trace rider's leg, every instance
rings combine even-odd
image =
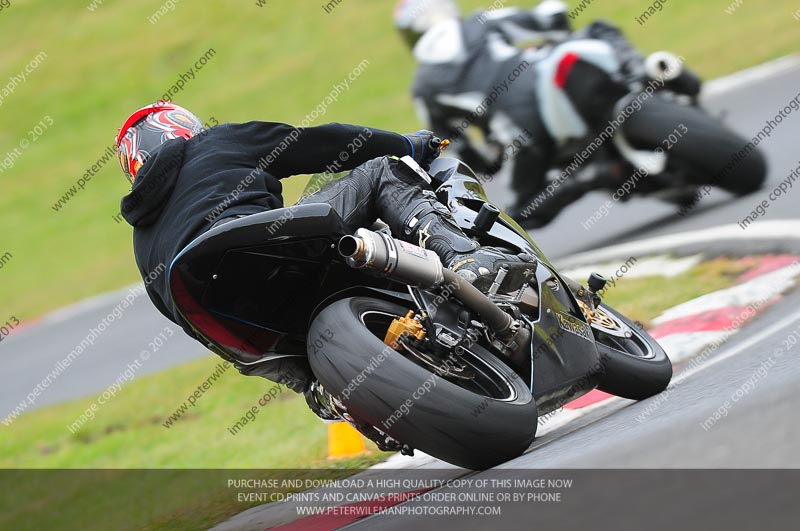
[[[517,220],[524,211],[526,216],[541,219],[543,224],[551,220],[557,212],[550,212],[543,209],[536,210],[530,206],[545,189],[547,172],[552,164],[553,154],[555,150],[555,143],[548,132],[535,106],[526,106],[526,111],[521,114],[517,113],[516,118],[517,127],[522,133],[518,135],[521,145],[511,163],[511,187],[516,197],[514,204],[508,209],[508,213]]]
[[[458,227],[448,209],[437,201],[434,193],[426,182],[403,163],[383,156],[368,162],[357,168],[348,175],[330,184],[318,192],[302,199],[301,203],[325,202],[331,205],[344,221],[346,230],[351,232],[360,227],[368,227],[378,218],[385,222],[396,237],[434,251],[445,265],[475,284],[480,289],[485,286],[501,266],[517,265],[522,262],[518,257],[493,248],[481,248]]]
[[[542,146],[530,145],[521,150],[516,156],[512,164],[511,185],[516,197],[514,204],[509,209],[509,214],[518,221],[523,218],[534,218],[542,221],[542,225],[551,220],[555,213],[546,211],[542,208],[537,208],[539,204],[538,197],[545,191],[546,175],[550,160],[549,155]]]

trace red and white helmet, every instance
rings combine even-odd
[[[400,0],[395,7],[394,16],[395,26],[409,45],[413,47],[416,42],[422,35],[439,22],[460,18],[460,9],[454,0]]]
[[[156,149],[168,140],[180,137],[188,139],[203,131],[203,125],[199,118],[186,109],[167,101],[159,101],[141,108],[129,116],[120,130],[116,138],[117,152],[121,168],[131,182],[134,182],[138,171]]]

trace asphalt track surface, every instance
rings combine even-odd
[[[464,472],[463,479],[572,478],[573,488],[565,490],[559,503],[456,503],[452,506],[501,506],[501,516],[450,515],[438,516],[407,514],[372,516],[353,523],[345,529],[387,531],[412,528],[416,530],[543,529],[757,529],[794,528],[800,511],[788,492],[797,492],[800,472],[741,469],[800,469],[800,455],[797,451],[800,427],[796,421],[800,398],[796,391],[800,376],[799,347],[781,352],[785,338],[800,327],[799,293],[782,300],[773,310],[756,318],[743,333],[693,371],[687,365],[676,367],[675,375],[681,382],[657,409],[648,413],[649,402],[618,401],[540,438],[525,455],[486,472]],[[445,495],[475,493],[477,488],[444,487],[438,490]],[[769,369],[747,392],[741,391],[744,382],[768,365]]]
[[[744,330],[693,371],[685,364],[674,369],[679,383],[654,412],[648,413],[649,402],[616,401],[538,439],[527,453],[488,472],[466,473],[465,478],[540,477],[551,469],[561,471],[551,477],[573,477],[563,470],[573,470],[577,488],[570,503],[547,505],[527,503],[504,504],[502,517],[405,515],[369,517],[348,526],[347,530],[454,529],[576,529],[597,528],[634,529],[742,529],[796,527],[800,511],[780,486],[797,491],[798,471],[788,479],[775,471],[764,474],[741,472],[728,476],[718,469],[800,468],[798,409],[800,405],[797,384],[800,379],[799,347],[785,351],[787,337],[800,329],[800,293],[794,293],[754,320]],[[687,218],[676,217],[674,209],[654,201],[639,200],[616,206],[602,226],[608,239],[599,241],[569,218],[583,219],[607,198],[597,193],[572,206],[553,224],[535,235],[542,248],[556,256],[622,241],[738,222],[799,163],[796,142],[800,116],[791,116],[763,146],[770,164],[769,184],[758,194],[738,200],[716,191]],[[711,111],[726,112],[726,122],[746,137],[753,137],[796,92],[800,82],[800,68],[733,89],[706,102]],[[797,192],[775,202],[763,219],[798,218]],[[706,469],[700,472],[660,472],[661,476],[640,469]],[[743,385],[749,378],[756,383],[744,393]],[[443,492],[466,493],[467,489],[449,488]],[[618,469],[639,469],[626,475]]]
[[[638,199],[616,206],[606,218],[588,232],[579,223],[607,199],[607,195],[591,194],[566,210],[549,226],[532,234],[547,255],[555,259],[578,251],[649,236],[708,227],[737,221],[749,213],[758,201],[799,162],[795,147],[800,121],[800,112],[795,112],[778,127],[768,141],[762,144],[770,164],[770,184],[757,195],[733,200],[723,192],[715,191],[685,219],[677,216],[673,207],[649,199]],[[132,363],[164,327],[171,326],[176,334],[136,372],[137,376],[158,371],[209,354],[200,345],[184,337],[178,328],[159,315],[144,295],[139,297],[98,339],[39,396],[27,411],[50,404],[102,392]],[[98,298],[64,310],[35,325],[16,331],[0,345],[5,367],[0,378],[0,421],[23,400],[44,377],[86,337],[90,329],[97,326],[125,296],[125,291]],[[800,65],[732,88],[709,99],[705,105],[714,113],[725,113],[725,122],[745,137],[752,137],[795,95],[800,82]],[[543,447],[537,451],[535,461],[553,459],[550,466],[567,466],[569,457],[587,467],[613,463],[606,453],[587,448],[590,438],[578,435],[585,442],[566,452],[554,452],[560,457],[547,457],[553,450]],[[582,431],[629,432],[633,429],[642,437],[654,429],[646,424],[632,428],[626,413],[617,413]],[[789,195],[776,202],[762,219],[797,218],[796,197]],[[499,179],[487,187],[490,195],[500,206],[510,201],[510,196]],[[715,375],[704,375],[710,390],[727,385],[726,380]],[[797,457],[773,455],[781,464],[797,463]],[[533,457],[523,457],[518,466],[533,466]],[[637,459],[636,453],[624,452],[618,459]],[[775,431],[786,427],[776,419],[773,425]],[[720,463],[737,464],[720,456]],[[698,463],[708,463],[707,458],[698,456]],[[709,398],[702,398],[710,406],[715,403]],[[752,356],[761,355],[761,349],[755,349]],[[663,461],[649,460],[649,466]],[[744,365],[733,370],[747,371]],[[701,395],[693,395],[696,404]],[[788,382],[790,377],[775,379]],[[764,392],[759,388],[754,397]]]

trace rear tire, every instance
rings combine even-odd
[[[625,121],[624,132],[631,145],[640,149],[656,149],[683,123],[687,131],[669,149],[670,164],[686,172],[692,184],[708,184],[722,188],[739,196],[750,194],[760,189],[765,181],[767,173],[767,165],[763,154],[757,147],[750,151],[745,157],[734,163],[734,158],[750,141],[726,129],[723,125],[700,109],[684,105],[657,96],[643,102],[641,110],[635,112]],[[729,163],[734,165],[725,171]]]
[[[472,469],[486,469],[521,455],[533,441],[537,426],[536,404],[526,383],[499,359],[477,344],[470,347],[469,355],[475,356],[476,366],[485,368],[489,378],[496,378],[497,390],[490,397],[467,389],[471,384],[457,384],[434,373],[407,352],[401,353],[388,347],[381,339],[393,317],[405,315],[408,309],[394,303],[370,298],[354,297],[335,302],[323,310],[312,323],[308,337],[310,362],[313,372],[325,388],[340,400],[355,419],[376,427],[399,441],[457,466]],[[320,348],[313,348],[317,338],[328,338]],[[424,393],[419,391],[427,384],[428,388]],[[486,383],[482,388],[495,389]],[[398,416],[405,404],[405,412]]]

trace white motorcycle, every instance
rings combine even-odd
[[[760,189],[766,177],[767,169],[763,154],[749,141],[732,132],[698,105],[701,80],[684,66],[682,58],[668,52],[658,52],[644,58],[628,46],[619,32],[599,21],[555,46],[536,64],[538,105],[544,124],[555,143],[557,151],[545,190],[532,200],[529,211],[517,215],[518,221],[528,229],[541,225],[533,211],[557,212],[590,190],[606,190],[613,193],[615,200],[626,200],[635,195],[650,195],[681,206],[685,211],[697,202],[701,185],[715,186],[737,195],[745,195]]]

